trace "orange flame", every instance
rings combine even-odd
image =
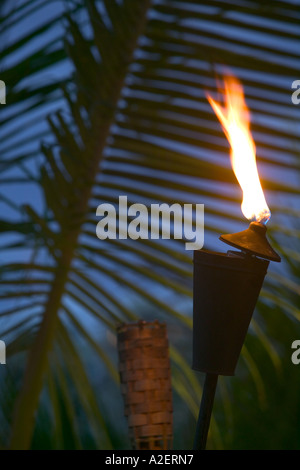
[[[265,224],[270,219],[271,213],[266,202],[258,174],[256,162],[256,148],[250,130],[250,114],[245,101],[242,85],[236,78],[230,77],[224,78],[225,92],[225,109],[210,96],[207,98],[222,125],[225,134],[231,146],[231,162],[233,170],[243,192],[243,199],[241,207],[243,214],[248,220],[260,222]]]

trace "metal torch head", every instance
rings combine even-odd
[[[251,222],[248,229],[234,234],[223,235],[219,238],[224,242],[240,250],[239,252],[218,253],[205,250],[194,251],[193,321],[193,368],[203,372],[224,375],[234,375],[235,369],[267,270],[270,261],[281,262],[280,258],[270,245],[266,237],[266,227],[260,223]]]
[[[223,375],[234,375],[237,362],[268,267],[269,261],[250,256],[240,252],[218,253],[205,250],[195,250],[194,255],[193,321],[193,368],[202,372]]]
[[[280,262],[281,260],[280,256],[274,251],[266,237],[266,226],[258,222],[251,222],[249,226],[246,230],[232,234],[221,235],[220,240],[229,245],[239,249],[246,253],[265,259],[276,262]]]

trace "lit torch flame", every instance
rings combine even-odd
[[[250,130],[250,115],[245,100],[242,86],[237,79],[231,77],[224,79],[225,91],[225,109],[209,96],[207,98],[221,123],[224,131],[231,147],[231,163],[236,177],[243,191],[243,199],[241,207],[243,214],[248,220],[255,221],[266,224],[270,217],[271,213],[266,202],[259,178],[256,163],[256,148]]]

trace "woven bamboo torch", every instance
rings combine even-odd
[[[124,324],[118,328],[117,336],[118,342],[119,366],[121,385],[121,390],[124,401],[125,415],[128,421],[130,438],[133,449],[140,450],[164,450],[171,449],[173,436],[172,431],[173,418],[172,411],[172,395],[170,366],[166,325],[157,321],[151,322],[141,321],[133,324]]]

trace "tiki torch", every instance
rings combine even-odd
[[[266,237],[266,225],[271,215],[264,196],[257,171],[255,145],[251,135],[249,113],[245,102],[242,85],[233,77],[224,79],[224,107],[208,96],[209,101],[221,123],[231,148],[231,162],[236,177],[243,191],[242,212],[250,222],[249,228],[240,232],[221,236],[220,240],[234,248],[226,253],[221,253],[204,250],[194,251],[193,320],[193,369],[206,373],[194,444],[194,450],[205,450],[216,388],[218,375],[233,376],[268,266],[270,261],[280,262],[280,257],[272,248]]]

